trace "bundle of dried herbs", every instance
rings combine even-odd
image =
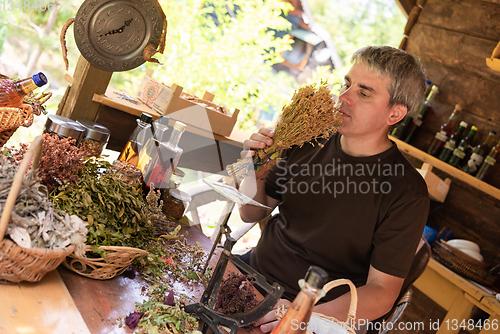
[[[167,282],[167,279],[188,284],[198,284],[203,282],[201,276],[207,257],[198,242],[195,246],[188,245],[186,239],[179,240],[179,239],[174,240],[161,238],[162,239],[150,243],[149,248],[146,249],[149,253],[148,257],[139,261],[138,269],[147,281],[154,283]],[[210,275],[208,269],[203,279],[208,282]]]
[[[61,185],[53,195],[52,199],[57,208],[76,215],[89,223],[89,231],[87,244],[99,246],[103,245],[122,246],[134,247],[144,249],[153,237],[153,227],[146,215],[146,205],[140,187],[124,183],[111,169],[111,164],[105,161],[92,158],[85,161],[83,168],[78,180],[72,184]],[[111,171],[103,174],[102,170]]]
[[[315,141],[321,146],[321,144],[317,142],[316,138],[327,138],[333,133],[335,133],[342,124],[342,119],[335,107],[335,102],[326,81],[321,81],[319,85],[315,83],[303,86],[295,91],[289,104],[283,107],[281,118],[275,129],[275,134],[273,138],[273,144],[257,151],[253,159],[253,165],[251,159],[243,159],[234,164],[228,166],[228,172],[235,177],[238,182],[246,175],[248,171],[254,168],[258,171],[265,165],[277,158],[281,150],[289,148],[296,145],[301,146],[305,143]]]
[[[53,204],[49,200],[47,187],[41,184],[36,175],[36,171],[29,170],[22,182],[11,216],[11,220],[7,226],[6,234],[21,247],[26,248],[36,247],[53,249],[58,248],[63,248],[71,244],[76,245],[75,253],[82,256],[85,252],[85,246],[87,230],[85,222],[76,216],[67,214],[54,208]],[[18,171],[17,163],[8,158],[11,154],[0,155],[0,208],[2,212],[15,176]]]
[[[16,165],[20,165],[25,153],[27,152],[28,148],[28,144],[21,143],[19,148],[17,150],[14,146],[8,147],[4,147],[1,154],[8,158],[9,162],[15,162]]]
[[[232,272],[221,284],[217,295],[214,310],[223,314],[237,314],[247,312],[255,308],[258,303],[255,293],[253,291],[253,286],[247,275],[240,274]]]
[[[289,104],[284,107],[281,118],[275,129],[275,135],[273,138],[273,144],[257,151],[254,159],[254,163],[259,163],[265,161],[269,155],[291,147],[296,145],[300,146],[307,142],[310,142],[318,138],[327,138],[339,128],[342,124],[342,119],[340,114],[335,110],[334,106],[335,102],[326,81],[322,81],[317,87],[316,83],[303,86],[296,90]]]
[[[76,139],[67,138],[61,139],[56,135],[47,133],[43,135],[43,146],[38,171],[38,175],[42,183],[47,186],[50,193],[59,186],[67,182],[72,183],[79,179],[78,174],[82,171],[83,165],[83,157],[86,151],[75,146]]]
[[[135,311],[127,316],[125,320],[126,325],[132,329],[138,328],[139,333],[200,333],[197,331],[198,325],[198,321],[191,315],[187,313],[182,309],[179,301],[175,301],[174,295],[172,290],[166,295],[167,287],[163,286],[151,286],[148,292],[149,299],[142,303],[137,303]]]

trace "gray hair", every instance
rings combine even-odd
[[[424,98],[425,86],[426,77],[420,60],[414,56],[402,50],[387,46],[367,46],[355,52],[351,59],[351,64],[362,64],[368,67],[369,70],[373,71],[380,77],[388,77],[390,81],[389,85],[387,89],[390,95],[389,106],[399,105],[403,105],[407,107],[407,116],[415,111]]]

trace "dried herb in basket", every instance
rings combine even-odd
[[[93,159],[86,160],[78,180],[72,184],[67,184],[60,186],[52,197],[53,201],[58,208],[71,214],[75,214],[89,223],[89,232],[86,244],[99,246],[103,245],[136,247],[144,250],[148,243],[153,237],[153,227],[146,214],[146,205],[139,185],[129,185],[121,181],[118,175],[112,172],[100,173],[101,169],[111,170],[109,162]]]

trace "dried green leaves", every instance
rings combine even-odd
[[[112,172],[100,173],[98,169],[103,168],[110,170],[111,165],[104,161],[92,159],[86,161],[81,177],[72,185],[63,185],[58,188],[58,193],[52,198],[56,206],[70,214],[74,214],[89,222],[87,244],[92,245],[106,245],[136,247],[144,249],[149,240],[153,238],[153,228],[146,215],[146,206],[139,186],[134,186],[123,183],[116,174]]]

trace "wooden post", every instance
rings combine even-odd
[[[105,71],[97,68],[92,65],[80,55],[75,71],[73,84],[68,89],[66,99],[61,101],[58,108],[57,114],[72,119],[86,119],[94,122],[97,117],[98,111],[100,104],[92,100],[94,94],[104,94],[111,78],[113,72]]]

